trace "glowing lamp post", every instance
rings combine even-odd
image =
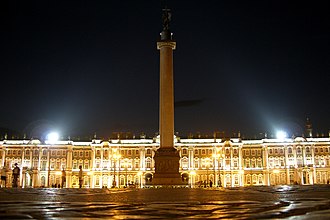
[[[218,176],[216,171],[216,167],[218,167],[218,171],[219,169],[219,161],[216,160],[219,160],[220,156],[220,154],[218,153],[214,153],[215,154],[212,154],[213,159],[214,157],[214,181],[215,181],[214,183],[217,187],[218,185],[218,184],[220,176],[219,176],[217,181],[216,179],[217,175]],[[217,163],[217,166],[216,165]]]
[[[122,156],[118,153],[116,152],[115,151],[113,155],[114,165],[114,176],[113,183],[112,187],[115,188],[117,186],[116,181],[116,163],[121,157]]]
[[[47,138],[47,142],[51,144],[51,145],[56,143],[56,142],[59,138],[59,137],[58,133],[54,132],[52,132],[48,134],[46,140]],[[49,188],[50,186],[50,156],[51,156],[50,152],[50,148],[48,148],[48,169],[47,184]]]
[[[137,174],[139,178],[139,188],[142,188],[142,176],[143,174],[140,170]]]
[[[190,187],[193,188],[194,187],[193,182],[194,184],[194,177],[196,174],[196,172],[195,171],[191,171],[190,174]]]

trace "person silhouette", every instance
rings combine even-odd
[[[7,174],[5,173],[7,173],[7,169],[5,165],[4,165],[2,169],[1,170],[1,187],[4,187],[5,189],[6,185],[6,178]]]
[[[18,187],[18,183],[17,183],[19,178],[20,172],[20,168],[19,168],[17,163],[14,164],[15,166],[13,170],[13,187],[16,188]]]
[[[82,167],[80,164],[79,169],[79,188],[82,188],[83,182],[83,174]]]

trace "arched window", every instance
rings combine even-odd
[[[297,153],[300,154],[301,154],[301,148],[299,146],[297,149]]]
[[[151,168],[151,158],[147,158],[146,161],[146,168],[149,169]]]
[[[308,147],[306,147],[306,153],[310,153],[310,148]]]
[[[188,169],[188,160],[185,156],[183,159],[182,157],[182,163],[181,161],[182,165],[182,169]]]

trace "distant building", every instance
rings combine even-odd
[[[238,138],[228,139],[181,139],[175,136],[175,148],[180,152],[180,174],[188,186],[199,187],[212,181],[213,186],[232,187],[260,185],[297,184],[303,185],[314,184],[326,184],[330,178],[330,138],[320,138],[302,137],[290,138],[282,140],[274,139],[242,140]],[[79,188],[79,167],[82,166],[83,174],[83,187],[91,188],[114,187],[144,187],[151,184],[154,172],[154,156],[159,146],[159,137],[151,139],[129,139],[93,140],[88,142],[64,141],[58,141],[53,144],[36,140],[6,140],[0,141],[0,156],[1,168],[4,164],[9,168],[13,168],[16,162],[21,169],[20,182],[20,187],[60,187],[63,167],[66,172],[66,187]],[[7,180],[11,180],[13,171],[7,170]],[[11,181],[7,181],[7,186],[11,187]]]

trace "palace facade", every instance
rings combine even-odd
[[[234,187],[258,185],[299,184],[303,185],[310,184],[328,184],[330,179],[330,138],[306,138],[300,137],[284,139],[271,139],[243,140],[238,138],[226,139],[182,139],[175,136],[175,148],[180,152],[180,172],[183,180],[191,187],[212,183],[213,187]],[[97,139],[86,142],[68,140],[51,143],[38,140],[6,140],[0,141],[0,157],[1,167],[5,166],[7,170],[7,188],[12,186],[12,170],[16,162],[22,171],[19,179],[19,187],[60,187],[63,173],[67,179],[63,187],[72,188],[79,188],[79,166],[82,170],[83,187],[89,188],[116,187],[132,186],[137,187],[145,187],[152,183],[154,171],[154,156],[159,146],[159,137],[151,139],[113,139],[106,141]]]

